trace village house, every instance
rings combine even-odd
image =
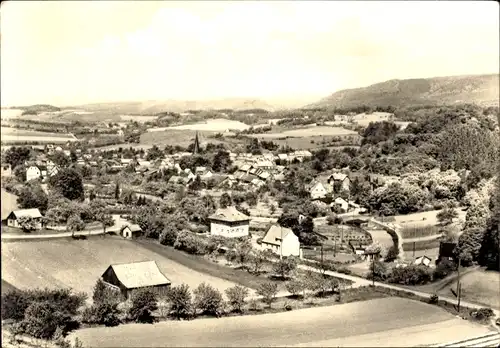
[[[101,278],[106,285],[120,294],[125,299],[129,298],[138,290],[148,288],[160,294],[166,293],[172,282],[161,272],[155,261],[145,261],[143,262],[110,265],[103,274]]]
[[[232,238],[248,236],[249,232],[249,227],[250,217],[240,212],[235,208],[236,207],[231,206],[230,207],[219,209],[212,215],[209,217],[210,223],[210,234],[213,235],[222,236]]]
[[[38,208],[33,208],[31,209],[24,209],[12,211],[7,217],[7,226],[15,228],[21,228],[17,220],[22,217],[30,217],[35,220],[34,228],[38,230],[42,229],[42,216]]]
[[[277,254],[281,256],[301,256],[300,243],[298,237],[294,234],[292,230],[288,228],[284,228],[278,225],[273,225],[267,232],[261,243],[263,250],[270,250]]]
[[[312,200],[320,199],[324,199],[329,192],[330,192],[328,185],[325,185],[325,184],[318,181],[314,181],[313,183],[309,185],[309,192]]]
[[[346,174],[342,173],[333,173],[328,179],[328,183],[332,186],[335,192],[337,193],[341,191],[349,191],[351,182],[349,178]]]
[[[136,224],[130,224],[132,225],[127,225],[121,228],[120,234],[123,238],[130,239],[136,238],[141,235],[142,235],[142,230],[140,226]]]

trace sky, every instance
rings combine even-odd
[[[1,63],[1,105],[6,106],[44,103],[62,106],[98,102],[156,100],[205,100],[235,97],[288,100],[304,99],[314,101],[341,89],[360,87],[392,79],[491,73],[499,73],[499,4],[494,1],[422,1],[397,2],[327,1],[154,1],[4,1],[0,7]]]

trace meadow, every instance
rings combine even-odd
[[[3,144],[12,143],[28,142],[37,143],[65,143],[69,141],[71,142],[79,140],[75,136],[71,134],[57,133],[34,131],[29,130],[6,127],[1,127],[1,140]]]
[[[208,120],[191,124],[182,125],[169,127],[153,128],[148,129],[148,132],[156,132],[168,130],[184,130],[199,131],[220,132],[224,132],[227,130],[245,130],[251,127],[239,121],[224,119],[208,119]]]
[[[131,241],[114,236],[99,237],[95,236],[85,240],[60,239],[56,240],[21,242],[2,242],[2,279],[17,288],[26,289],[37,287],[62,288],[69,287],[79,291],[83,291],[90,294],[97,280],[110,264],[128,263],[152,260],[156,262],[161,270],[174,286],[184,283],[193,288],[197,287],[200,283],[205,282],[222,291],[234,285],[232,282],[199,272],[178,263],[160,254]]]
[[[197,131],[193,130],[166,129],[161,131],[153,131],[142,134],[140,138],[140,145],[156,145],[162,147],[169,145],[173,146],[178,145],[184,147],[186,147],[193,143]],[[200,142],[203,143],[206,141],[217,144],[222,142],[214,138],[206,139],[210,136],[212,136],[218,132],[212,131],[199,131]]]
[[[276,139],[290,137],[314,137],[333,136],[337,136],[356,135],[359,133],[343,128],[339,127],[321,126],[311,127],[288,130],[282,132],[276,133],[264,133],[247,135],[250,137],[262,139]]]

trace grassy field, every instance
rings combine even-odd
[[[57,133],[43,132],[21,129],[5,127],[1,127],[1,139],[2,143],[27,142],[38,142],[42,143],[46,142],[55,143],[64,143],[68,141],[74,141],[78,140],[71,134]]]
[[[251,127],[239,121],[224,119],[207,119],[207,120],[200,122],[195,123],[169,127],[161,128],[152,128],[147,131],[152,132],[163,130],[186,130],[201,131],[220,132],[224,132],[229,129],[230,130],[245,130]]]
[[[141,135],[140,142],[141,145],[156,145],[162,147],[169,145],[175,146],[176,145],[186,147],[193,143],[195,137],[196,131],[192,130],[164,130],[162,131],[148,132]],[[208,136],[216,134],[218,132],[208,131],[199,131],[200,142],[203,143],[208,141],[215,144],[222,142],[213,138],[208,139],[207,140]]]
[[[126,121],[135,121],[139,123],[145,123],[143,122],[153,121],[157,119],[159,117],[155,116],[151,116],[127,115],[120,115],[121,120]]]
[[[110,264],[136,262],[150,260],[156,261],[162,272],[171,280],[173,285],[185,283],[194,288],[202,282],[206,282],[219,289],[223,290],[234,285],[232,282],[191,269],[134,242],[125,240],[119,237],[105,236],[107,237],[92,237],[87,240],[58,240],[2,243],[2,279],[16,287],[23,289],[38,287],[68,287],[90,293],[96,281]]]
[[[153,325],[131,324],[110,328],[101,327],[78,330],[71,337],[79,337],[86,346],[98,347],[191,346],[248,346],[250,341],[252,346],[346,346],[373,345],[382,346],[412,346],[463,339],[469,336],[487,333],[487,329],[456,318],[438,307],[411,300],[399,298],[384,298],[331,306],[310,308],[279,313],[236,317],[187,321],[165,321]]]
[[[493,308],[500,309],[500,273],[493,271],[487,271],[479,269],[465,274],[461,277],[462,291],[462,298],[466,301],[479,303]],[[449,296],[451,295],[450,288],[456,289],[457,284],[454,280],[452,283],[438,290],[438,295]]]
[[[271,133],[251,134],[247,136],[257,138],[264,139],[276,139],[288,137],[308,137],[339,136],[352,135],[356,135],[359,133],[343,128],[339,127],[321,126],[316,127],[312,127],[289,130],[277,133]]]
[[[403,227],[407,226],[412,227],[416,227],[435,226],[438,224],[437,215],[440,210],[433,210],[431,211],[423,212],[411,214],[403,215],[397,215],[392,217],[394,223]],[[459,215],[458,220],[465,220],[466,211],[460,209],[456,209]]]

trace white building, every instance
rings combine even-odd
[[[17,228],[21,227],[18,222],[18,219],[22,217],[30,217],[36,221],[34,225],[35,229],[42,229],[42,216],[38,208],[34,208],[32,209],[24,209],[13,211],[8,215],[7,220],[7,226]]]
[[[249,232],[249,225],[250,217],[240,212],[233,206],[222,209],[218,209],[214,214],[209,217],[210,223],[210,234],[215,235],[233,238],[234,237],[241,237],[248,236]]]
[[[320,199],[325,198],[329,191],[328,190],[321,182],[317,182],[311,186],[310,191],[311,199],[315,200],[316,199]]]
[[[42,173],[39,167],[35,166],[29,166],[26,170],[26,181],[31,181],[29,180],[37,179],[42,177]]]
[[[282,256],[300,256],[300,243],[298,238],[291,229],[282,227],[277,225],[272,225],[268,231],[262,241],[262,248],[265,250],[270,250]]]

